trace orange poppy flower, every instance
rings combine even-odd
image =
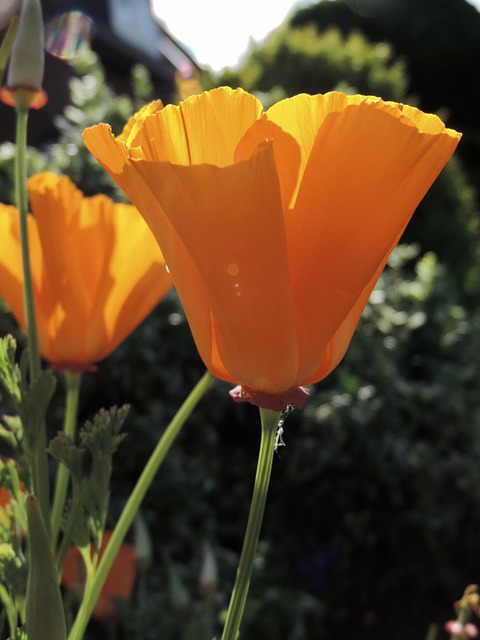
[[[142,213],[161,246],[204,362],[215,376],[240,384],[244,389],[276,395],[323,378],[341,361],[370,293],[412,213],[453,152],[461,136],[435,117],[406,106],[359,95],[349,96],[336,92],[317,96],[301,95],[279,102],[264,113],[257,99],[244,91],[222,88],[191,97],[178,106],[149,105],[131,119],[120,136],[114,137],[108,125],[100,124],[84,131],[85,144]]]
[[[146,316],[173,286],[159,247],[145,222],[133,206],[114,203],[104,195],[85,198],[67,176],[60,177],[49,173],[41,173],[29,179],[29,193],[32,212],[28,217],[31,265],[40,350],[43,357],[63,370],[83,370],[109,355]],[[0,257],[0,294],[6,301],[21,327],[25,328],[22,285],[23,281],[17,210],[12,206],[0,205],[0,234],[3,242]]]
[[[92,614],[93,618],[105,624],[115,621],[118,617],[117,604],[128,602],[131,598],[136,580],[137,570],[134,545],[123,542],[118,552],[108,574]],[[68,548],[62,576],[62,584],[69,590],[82,594],[85,583],[85,572],[81,555],[75,545]],[[99,553],[99,562],[112,535],[112,531],[105,531]]]

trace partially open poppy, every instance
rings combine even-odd
[[[40,349],[42,356],[58,368],[75,371],[87,369],[110,354],[147,315],[172,287],[172,282],[157,242],[134,206],[115,203],[103,195],[86,198],[66,176],[60,177],[50,173],[40,173],[29,179],[29,192],[32,214],[28,216],[31,266]],[[0,233],[3,241],[0,256],[0,296],[4,298],[21,327],[25,328],[22,285],[23,281],[17,210],[12,206],[0,205]]]
[[[413,212],[453,152],[461,135],[445,127],[439,118],[405,105],[385,102],[375,97],[349,96],[336,92],[317,96],[301,95],[279,102],[264,113],[257,99],[244,91],[222,88],[191,97],[178,106],[148,105],[128,122],[122,134],[115,138],[106,123],[85,130],[85,144],[142,213],[161,246],[183,304],[201,357],[213,374],[249,389],[275,395],[324,378],[342,359],[372,289]]]

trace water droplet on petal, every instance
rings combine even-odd
[[[52,55],[63,60],[72,60],[79,54],[80,50],[90,43],[93,33],[93,22],[91,18],[85,14],[79,11],[70,11],[62,14],[51,20],[46,29],[45,40],[45,49]]]

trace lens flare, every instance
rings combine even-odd
[[[78,55],[81,49],[90,44],[93,34],[93,22],[91,18],[85,14],[79,11],[65,12],[51,20],[46,29],[45,40],[45,49],[53,56],[63,60],[71,61]]]

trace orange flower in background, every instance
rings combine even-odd
[[[100,124],[84,131],[85,144],[141,212],[161,246],[183,304],[201,357],[215,376],[242,385],[242,394],[251,397],[257,392],[277,395],[324,378],[342,359],[372,289],[417,205],[454,151],[461,134],[446,128],[439,118],[404,105],[388,103],[374,97],[350,96],[335,92],[317,96],[301,95],[279,102],[264,113],[257,99],[244,91],[222,88],[189,98],[177,107],[152,103],[131,119],[120,136],[114,137],[108,125]]]
[[[158,245],[144,221],[133,206],[114,203],[103,194],[86,199],[68,178],[42,172],[29,179],[29,192],[32,214],[28,216],[31,265],[41,355],[59,368],[70,370],[83,370],[109,355],[148,314],[173,286]],[[21,327],[25,328],[22,285],[23,281],[17,211],[13,206],[0,205],[0,231],[2,242],[0,257],[0,296],[4,298]]]
[[[93,618],[106,625],[118,619],[118,605],[130,601],[135,584],[137,569],[134,545],[123,542],[118,552],[108,574],[92,614]],[[62,585],[69,590],[77,592],[81,595],[85,584],[85,571],[81,554],[75,546],[71,546],[68,550],[62,575]],[[105,531],[99,553],[99,562],[112,535],[112,531]]]
[[[10,503],[12,499],[12,495],[10,491],[4,486],[0,486],[0,527],[2,526],[6,528],[10,522],[10,518],[7,512],[7,508]]]
[[[11,521],[11,505],[14,498],[10,489],[3,485],[0,485],[0,527],[9,528]],[[14,516],[13,521],[23,536],[24,531],[21,528],[20,524]],[[19,489],[21,493],[25,493],[25,486],[21,481],[19,484]]]

